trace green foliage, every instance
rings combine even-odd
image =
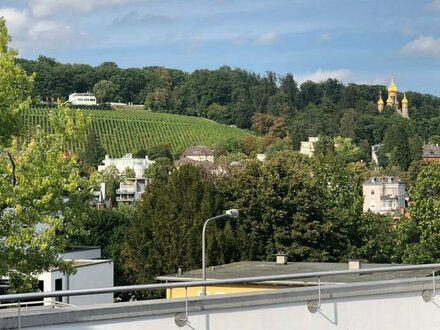
[[[210,217],[221,213],[222,206],[220,197],[214,188],[213,182],[205,177],[201,169],[188,165],[184,165],[170,175],[166,181],[153,181],[138,206],[136,214],[129,223],[124,241],[122,255],[124,272],[133,283],[145,283],[153,280],[158,275],[174,272],[180,264],[186,269],[193,269],[201,266],[201,234],[204,221]],[[222,261],[229,262],[230,257],[220,255],[218,250],[214,251],[208,247],[210,254],[210,263],[217,263],[216,258],[222,258]],[[209,234],[210,245],[215,239]]]
[[[33,78],[27,76],[20,66],[15,63],[15,51],[8,49],[7,44],[9,40],[4,20],[0,18],[0,178],[0,258],[0,276],[10,276],[11,293],[32,290],[35,284],[34,277],[51,266],[58,266],[67,273],[73,271],[69,264],[59,258],[59,254],[69,243],[68,237],[80,229],[79,224],[86,214],[89,204],[90,193],[93,183],[81,177],[76,157],[65,150],[65,145],[72,142],[79,136],[85,133],[83,129],[87,126],[87,121],[82,114],[73,114],[60,104],[58,109],[49,112],[47,116],[53,128],[50,134],[38,127],[24,135],[19,136],[21,123],[21,113],[28,108]]]
[[[395,223],[391,217],[391,216],[368,212],[361,215],[357,232],[358,237],[355,242],[356,246],[353,252],[353,257],[360,258],[372,263],[383,263],[400,262],[400,260],[394,257],[397,232],[394,227]]]
[[[11,136],[18,134],[21,126],[21,113],[28,108],[31,102],[30,95],[32,88],[33,80],[34,76],[27,76],[26,72],[18,65],[15,64],[15,58],[17,54],[15,50],[8,48],[8,43],[10,39],[8,35],[4,19],[0,17],[0,115],[0,143],[3,144],[7,143]]]
[[[83,231],[78,235],[72,238],[72,244],[78,246],[100,246],[103,258],[113,259],[114,263],[114,271],[115,285],[126,285],[128,282],[123,273],[122,268],[121,249],[126,230],[130,221],[134,214],[134,207],[126,205],[119,205],[118,208],[99,210],[95,209],[91,210],[90,215],[82,222]]]
[[[118,86],[111,81],[107,80],[102,80],[97,83],[93,86],[93,91],[96,97],[98,103],[114,102],[118,102],[119,100],[119,90]]]
[[[358,161],[362,158],[362,152],[361,148],[357,146],[353,143],[351,138],[344,138],[339,136],[334,138],[334,144],[336,153],[339,159],[345,164]]]
[[[116,201],[116,190],[118,189],[119,185],[119,184],[122,180],[122,176],[120,172],[118,170],[115,165],[111,165],[107,167],[104,170],[99,173],[99,182],[104,183],[105,183],[105,194],[106,198],[110,197],[113,203],[117,202]]]
[[[334,155],[335,151],[335,143],[333,138],[328,136],[320,136],[318,141],[314,143],[314,148],[315,150],[314,155],[317,156],[329,156]]]
[[[243,260],[273,260],[274,254],[281,251],[289,254],[291,260],[302,261],[334,261],[347,259],[351,253],[350,242],[350,229],[355,227],[356,218],[361,213],[361,200],[358,182],[351,180],[350,173],[341,169],[341,164],[336,161],[326,165],[312,161],[308,158],[290,151],[285,151],[273,154],[267,162],[250,161],[242,168],[232,172],[231,176],[222,183],[222,194],[227,200],[226,205],[240,209],[240,216],[235,227],[237,238],[237,247]]]
[[[59,266],[68,271],[68,265],[57,256],[69,244],[68,237],[80,229],[79,224],[86,214],[89,206],[90,191],[94,183],[81,177],[77,159],[73,154],[65,153],[63,143],[77,134],[67,128],[74,124],[70,118],[63,116],[65,109],[61,107],[50,116],[55,121],[66,120],[64,134],[60,131],[51,133],[38,129],[30,137],[13,138],[10,146],[2,149],[0,159],[0,175],[3,179],[0,185],[0,237],[6,237],[1,243],[0,274],[6,274],[10,271],[27,275],[35,275],[52,266]],[[80,126],[84,123],[74,121]]]
[[[169,174],[173,169],[173,164],[169,157],[160,157],[155,159],[155,163],[151,165],[147,168],[146,175],[146,177],[153,181],[158,183],[161,182],[165,183],[167,179]]]
[[[399,223],[399,241],[398,250],[404,262],[413,263],[426,263],[437,262],[440,258],[440,163],[431,163],[421,169],[416,181],[415,185],[411,188],[409,196],[411,201],[410,206],[410,218],[401,219]]]
[[[92,128],[87,130],[86,137],[83,150],[79,154],[80,159],[86,163],[95,167],[96,168],[103,160],[105,158],[106,152],[101,143],[99,137]]]

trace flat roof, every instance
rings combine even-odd
[[[253,277],[277,275],[295,274],[315,272],[329,271],[348,270],[348,263],[312,262],[289,262],[286,264],[278,264],[275,262],[253,261],[244,261],[234,263],[216,266],[207,267],[207,279],[213,279],[217,280],[247,277]],[[340,283],[348,283],[397,279],[423,277],[433,274],[427,269],[423,270],[400,271],[368,274],[352,274],[320,277],[321,283],[335,284]],[[171,282],[202,280],[202,269],[196,269],[198,270],[184,271],[182,275],[174,274],[170,274],[157,277],[156,279],[160,281]],[[298,285],[317,284],[318,278],[309,278],[271,282],[273,284]],[[404,266],[401,264],[371,264],[361,263],[361,269],[398,266]]]
[[[94,265],[104,263],[114,262],[110,259],[64,259],[68,262],[73,262],[73,266],[76,268]],[[48,271],[50,272],[55,271],[57,271],[61,268],[57,267],[50,267]]]

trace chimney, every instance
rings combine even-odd
[[[177,269],[177,275],[183,275],[183,266],[178,266]]]
[[[278,253],[276,256],[276,263],[282,265],[286,265],[287,263],[287,255],[283,253]]]
[[[362,268],[362,264],[361,260],[357,259],[350,259],[348,265],[349,266],[349,270],[358,270]]]

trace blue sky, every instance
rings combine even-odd
[[[300,83],[308,79],[316,81],[332,77],[347,83],[387,84],[393,76],[400,91],[411,90],[440,96],[440,0],[367,1],[363,0],[77,0],[0,0],[0,16],[5,17],[13,40],[12,44],[23,58],[34,59],[41,55],[52,57],[63,63],[83,63],[97,65],[105,61],[112,61],[123,67],[140,67],[156,65],[181,69],[190,72],[199,68],[215,69],[223,65],[242,68],[261,73],[270,70],[282,74],[291,72]]]

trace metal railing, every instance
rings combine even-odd
[[[76,305],[71,304],[60,301],[54,300],[50,299],[52,300],[31,301],[25,302],[20,302],[22,303],[17,302],[13,303],[0,304],[0,308],[19,307],[20,303],[20,308],[24,308],[27,310],[29,306],[34,306],[51,308],[60,307],[76,307]]]
[[[264,276],[246,277],[218,280],[210,280],[204,281],[200,280],[184,282],[150,284],[138,285],[120,286],[104,288],[87,289],[58,291],[29,293],[12,294],[0,295],[0,302],[5,301],[21,301],[54,297],[71,296],[77,296],[94,294],[117,293],[124,292],[143,291],[165,289],[190,287],[209,286],[235,284],[253,283],[274,281],[287,280],[306,278],[319,278],[327,276],[333,276],[353,274],[365,274],[404,271],[419,270],[428,269],[432,271],[436,270],[440,270],[440,263],[434,264],[417,265],[403,266],[396,266],[372,268],[364,268],[353,270],[326,271]]]
[[[56,291],[48,292],[26,293],[0,295],[0,302],[7,301],[15,301],[18,308],[17,317],[18,315],[18,328],[21,329],[21,308],[26,300],[31,300],[49,298],[98,294],[128,292],[180,288],[185,288],[186,296],[186,316],[188,315],[187,304],[188,297],[187,292],[187,287],[196,287],[237,284],[268,282],[309,278],[318,278],[317,286],[318,292],[318,301],[313,305],[309,306],[309,310],[313,312],[320,308],[321,302],[321,278],[328,276],[367,274],[402,271],[425,270],[430,270],[426,276],[432,275],[432,282],[433,288],[431,298],[435,296],[436,276],[435,277],[436,270],[440,270],[440,263],[434,264],[417,265],[403,266],[396,266],[373,268],[364,268],[352,270],[347,270],[327,271],[277,275],[235,278],[231,279],[215,280],[208,280],[204,281],[200,280],[181,282],[120,286],[103,288]],[[333,283],[337,285],[341,283]]]

